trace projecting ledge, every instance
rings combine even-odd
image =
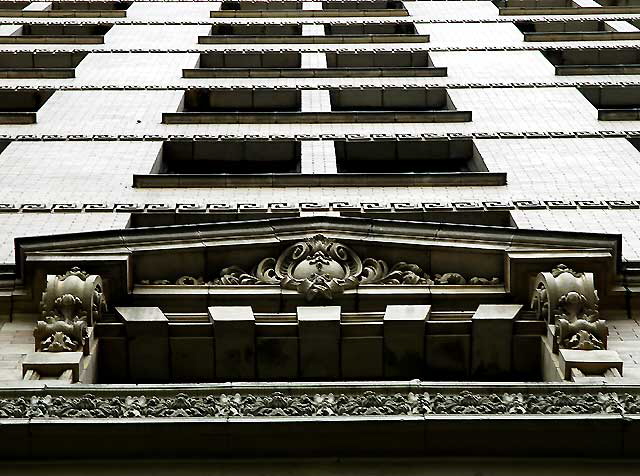
[[[503,172],[436,172],[432,173],[373,173],[369,174],[355,173],[329,174],[302,174],[292,173],[270,174],[134,174],[133,179],[133,186],[137,188],[144,188],[169,187],[173,188],[208,187],[304,187],[315,186],[319,187],[392,186],[502,186],[507,184],[507,174]]]
[[[315,123],[319,124],[342,123],[452,123],[471,122],[473,112],[460,110],[428,110],[426,111],[356,111],[306,112],[279,111],[273,112],[171,112],[162,114],[162,124],[168,124],[302,124]]]

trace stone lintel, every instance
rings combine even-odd
[[[480,376],[487,378],[508,374],[512,368],[512,348],[513,322],[522,309],[523,305],[499,304],[479,305],[477,310],[472,319],[471,366],[472,375]]]
[[[564,374],[565,380],[571,380],[572,369],[579,369],[585,376],[604,375],[607,370],[612,369],[616,369],[622,376],[623,372],[623,362],[617,352],[612,350],[583,350],[559,349],[559,359],[560,367]]]
[[[256,365],[255,361],[256,349],[256,324],[252,308],[248,306],[216,306],[208,308],[209,317],[214,326],[216,374],[218,379],[254,379],[256,375]]]
[[[127,339],[129,375],[132,380],[138,382],[157,382],[167,381],[170,377],[169,342],[168,319],[158,307],[115,307],[115,313],[125,324]]]
[[[429,316],[431,309],[431,305],[387,305],[383,319],[384,335],[384,376],[392,378],[406,378],[419,377],[424,373],[425,323]]]
[[[340,328],[341,306],[325,306],[323,307],[297,307],[300,361],[300,372],[302,378],[318,379],[325,378],[340,378]]]

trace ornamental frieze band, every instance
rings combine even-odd
[[[523,392],[483,393],[465,390],[457,393],[421,392],[397,393],[391,394],[368,390],[358,393],[306,393],[292,396],[281,392],[261,393],[224,393],[191,395],[186,392],[168,396],[145,395],[140,393],[105,397],[88,393],[76,396],[51,394],[18,397],[0,398],[0,419],[49,418],[62,419],[85,418],[215,418],[242,417],[330,417],[375,416],[484,415],[614,415],[640,414],[640,394],[621,392],[606,392],[574,394],[558,390],[540,394],[528,394]]]

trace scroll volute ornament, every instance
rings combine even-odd
[[[89,353],[88,342],[88,327],[95,323],[106,308],[106,304],[101,276],[91,275],[75,267],[63,275],[48,275],[46,288],[42,296],[41,307],[42,319],[38,321],[34,333],[36,351],[59,352],[83,351],[85,355]]]
[[[360,284],[358,277],[362,271],[362,262],[356,253],[352,251],[349,247],[319,235],[293,245],[284,251],[271,269],[279,279],[283,288],[295,290],[304,295],[310,301],[317,295],[330,299],[348,289],[353,289]]]
[[[554,344],[554,352],[561,348],[583,350],[606,350],[608,331],[605,321],[599,318],[597,291],[594,286],[594,278],[592,273],[579,273],[561,264],[549,272],[539,273],[536,279],[536,283],[533,293],[531,306],[536,312],[538,318],[556,326],[556,340]]]

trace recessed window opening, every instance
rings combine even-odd
[[[113,10],[126,10],[131,6],[133,2],[107,1],[78,1],[66,2],[64,1],[60,2],[52,2],[52,10],[68,10],[72,11],[77,10],[100,10],[104,11]]]
[[[0,4],[0,10],[21,10],[28,6],[31,2],[27,1],[26,2],[16,1],[2,1]]]
[[[330,90],[330,97],[332,110],[337,111],[427,111],[456,110],[453,104],[444,88],[361,88],[342,88]]]
[[[393,52],[362,52],[336,53],[332,52],[326,54],[328,67],[333,68],[347,68],[362,67],[373,68],[396,67],[408,68],[413,67],[434,67],[427,51],[423,51],[413,52],[409,51]]]
[[[636,6],[640,6],[640,0],[595,0],[596,2],[604,7],[619,7]]]
[[[302,10],[302,2],[290,1],[223,1],[219,10],[225,11],[270,10]]]
[[[193,89],[185,91],[184,102],[184,112],[271,112],[286,111],[299,112],[301,107],[301,91],[293,89],[244,89],[226,90]]]
[[[579,7],[573,0],[493,0],[494,5],[500,8],[510,7],[513,8],[538,8],[542,9],[547,8],[564,8]]]
[[[611,31],[606,26],[604,21],[592,20],[587,20],[583,21],[560,21],[556,22],[546,21],[531,21],[515,22],[515,26],[523,33],[571,33],[598,32]]]
[[[253,69],[270,68],[299,68],[301,65],[301,54],[298,52],[251,52],[247,53],[241,52],[218,52],[214,53],[204,53],[200,55],[199,68],[219,68],[223,69],[234,68],[249,68]]]
[[[324,27],[325,31],[325,35],[364,35],[395,34],[413,35],[417,34],[416,26],[412,23],[373,23],[369,24],[359,23],[347,23],[343,24],[326,24]]]
[[[53,95],[54,91],[52,90],[0,90],[0,112],[37,112],[47,100]]]
[[[265,24],[251,25],[229,24],[216,24],[212,26],[211,35],[242,36],[283,36],[302,35],[302,25],[296,24]]]
[[[75,68],[86,56],[88,52],[76,52],[72,53],[58,52],[54,53],[40,52],[33,53],[31,52],[12,52],[8,53],[0,53],[0,68],[5,69],[24,69],[47,68]]]
[[[592,105],[598,109],[598,120],[640,120],[640,87],[636,86],[621,87],[610,86],[612,87],[583,87],[578,89]]]
[[[341,2],[328,1],[322,2],[322,10],[368,10],[405,9],[403,2],[392,0],[366,0],[364,1],[339,1]]]
[[[24,36],[79,36],[102,35],[106,34],[111,29],[112,25],[108,25],[86,24],[82,25],[66,24],[24,24],[19,35]]]
[[[335,141],[335,148],[338,172],[343,173],[393,173],[466,172],[484,172],[488,170],[472,140],[466,139],[457,140],[399,141],[390,140],[358,141]]]
[[[572,65],[578,66],[599,65],[623,65],[640,64],[640,50],[636,48],[577,48],[558,50],[552,49],[543,51],[544,56],[553,64],[557,66]]]
[[[152,173],[165,174],[246,174],[291,173],[300,173],[300,158],[301,150],[299,141],[261,141],[257,140],[235,141],[224,141],[189,140],[185,141],[167,141],[163,143],[160,155]]]

